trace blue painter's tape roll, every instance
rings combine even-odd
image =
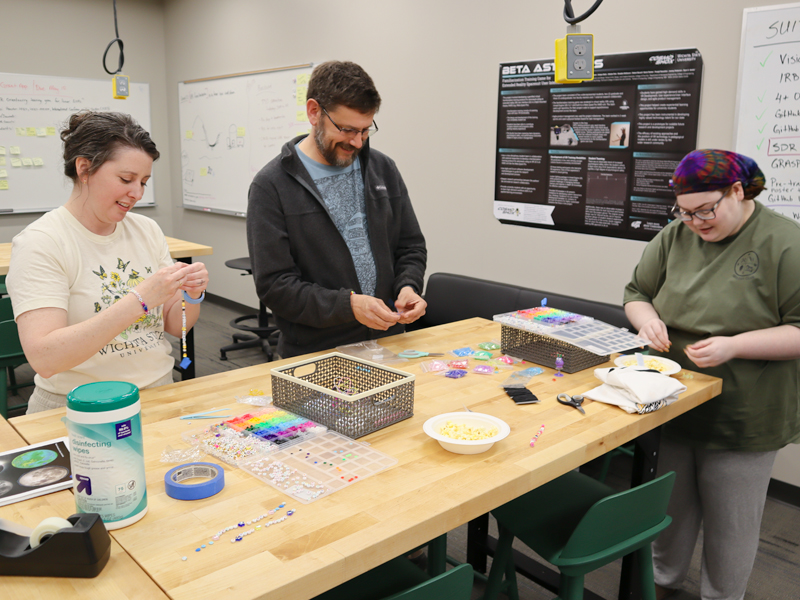
[[[165,476],[165,486],[167,495],[173,498],[181,500],[195,500],[207,498],[220,492],[224,487],[224,470],[219,466],[212,463],[196,462],[178,466],[167,472]],[[204,478],[208,481],[190,484],[182,483],[186,480]]]

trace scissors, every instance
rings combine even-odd
[[[582,414],[586,414],[584,410],[581,405],[584,400],[584,396],[580,395],[571,396],[565,393],[560,393],[557,397],[558,402],[565,405],[569,405],[579,410]]]
[[[418,358],[428,356],[444,356],[444,353],[432,353],[413,350],[406,350],[399,353],[399,356],[403,358]]]

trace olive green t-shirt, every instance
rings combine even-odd
[[[647,245],[624,294],[624,303],[642,301],[651,303],[667,327],[672,346],[665,355],[685,368],[721,378],[724,382],[721,395],[678,417],[665,426],[664,433],[670,438],[702,448],[756,451],[771,451],[800,440],[800,360],[775,361],[734,359],[717,367],[700,369],[683,353],[686,346],[711,336],[726,336],[788,324],[800,327],[800,224],[755,202],[755,211],[738,233],[719,242],[705,242],[680,221],[671,222]]]

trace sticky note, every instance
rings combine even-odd
[[[0,166],[6,166],[6,159],[4,156],[0,156]]]
[[[245,127],[237,127],[237,137],[245,137]]]
[[[298,110],[296,114],[296,120],[300,122],[304,121],[308,121],[306,110]]]
[[[187,130],[185,133],[186,140],[187,139],[193,139],[193,131],[191,130]]]
[[[46,128],[44,127],[40,127],[36,128],[36,133],[37,137],[45,137],[46,135]]]
[[[6,154],[6,150],[5,146],[0,146],[0,155],[4,155]]]
[[[297,79],[297,84],[298,86],[303,85],[307,86],[310,78],[310,74],[306,73],[302,74],[300,74]]]
[[[202,167],[200,170],[200,176],[202,177],[207,176],[208,172],[206,167]]]
[[[0,177],[7,177],[7,173],[6,169],[0,169]]]
[[[11,162],[11,166],[14,167],[20,167],[22,164],[20,159],[18,158],[12,158]]]
[[[31,158],[29,158],[25,157],[27,158],[22,158],[22,165],[25,166],[33,166],[33,162]]]
[[[44,162],[42,158],[33,158],[33,165],[36,166],[43,166],[44,164]]]
[[[10,146],[10,154],[13,155],[18,155],[22,152],[20,152],[20,147],[16,146]]]
[[[310,129],[300,129],[302,130],[297,130],[295,133],[295,137],[301,135],[305,135],[310,134]]]
[[[4,180],[0,180],[0,190],[7,190],[9,189],[9,185],[7,180],[3,179]]]
[[[307,99],[307,86],[298,86],[296,91],[297,103],[298,106],[305,106]]]
[[[50,136],[56,135],[56,127],[47,127],[46,129],[46,133],[49,137]]]
[[[30,136],[36,136],[36,128],[34,127],[28,127],[27,130],[27,135]]]
[[[25,136],[27,135],[27,131],[26,128],[17,127],[16,130],[16,135],[21,136]]]

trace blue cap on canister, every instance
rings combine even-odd
[[[82,385],[75,388],[67,395],[67,408],[75,411],[86,412],[102,412],[125,408],[136,403],[139,399],[139,390],[137,386],[129,382],[115,381],[102,381]]]

